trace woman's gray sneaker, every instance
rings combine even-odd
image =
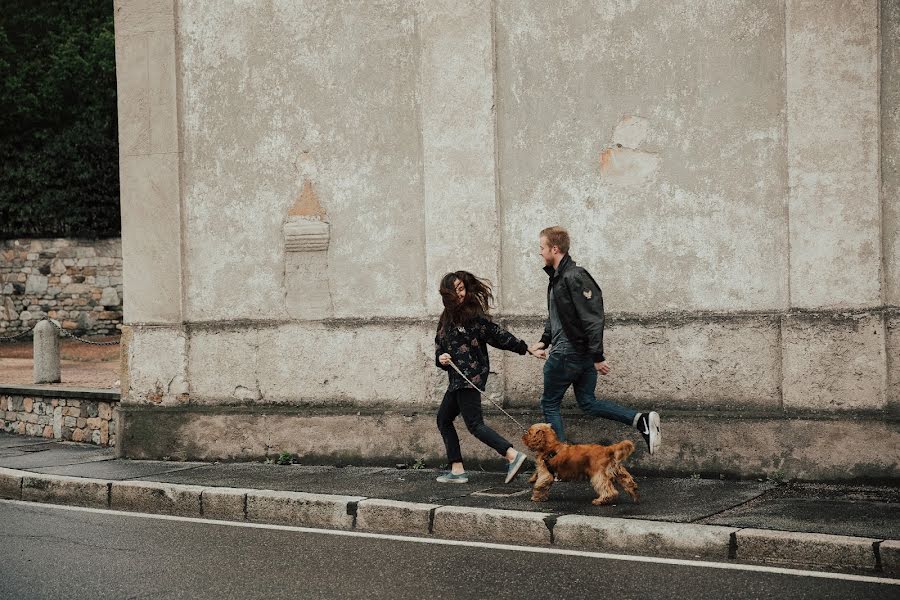
[[[515,459],[509,464],[507,473],[505,481],[506,484],[510,483],[516,476],[523,465],[526,458],[526,455],[522,452],[517,451],[517,455]]]
[[[436,482],[447,483],[458,483],[460,484],[468,482],[468,478],[465,473],[461,474],[455,474],[451,472],[443,474],[436,478]]]

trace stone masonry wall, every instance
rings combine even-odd
[[[2,293],[0,300],[0,336],[9,336],[26,330],[45,317],[57,320],[64,329],[97,335],[117,333],[121,326],[123,286],[121,243],[120,239],[102,240],[48,239],[22,240],[3,240],[0,249],[0,282]]]
[[[114,446],[116,442],[116,430],[118,419],[117,403],[107,401],[18,395],[8,394],[0,392],[0,430],[21,435],[41,436],[45,438],[88,443],[104,446]]]

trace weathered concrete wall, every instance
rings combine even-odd
[[[791,0],[786,3],[788,163],[789,183],[791,305],[804,308],[877,306],[882,304],[881,207],[879,192],[879,73],[878,4],[875,0],[829,3],[826,9],[816,0]]]
[[[428,338],[421,324],[409,322],[406,326],[336,322],[330,323],[290,324],[267,328],[199,329],[191,331],[188,378],[193,402],[207,404],[250,401],[261,403],[353,404],[358,403],[387,405],[420,404],[427,399],[426,384],[431,370],[424,368],[426,362],[433,362],[433,344],[422,344]],[[359,392],[363,387],[368,390],[363,398]],[[380,349],[389,349],[389,354],[381,354]]]
[[[854,419],[865,418],[899,441],[898,279],[898,63],[896,0],[817,1],[548,3],[537,0],[385,1],[380,2],[119,0],[116,5],[122,148],[123,251],[126,261],[123,402],[141,422],[122,450],[139,456],[164,443],[191,447],[191,456],[249,456],[294,444],[292,436],[322,434],[329,453],[372,458],[388,451],[362,442],[380,410],[430,414],[445,389],[445,374],[433,366],[432,336],[441,305],[436,286],[445,271],[465,268],[494,281],[500,319],[531,342],[541,332],[546,281],[536,249],[539,230],[554,223],[570,228],[573,256],[600,281],[608,313],[607,354],[614,370],[597,392],[622,402],[671,414],[740,413],[735,426],[767,431],[769,466],[796,450],[784,417],[798,417],[863,437]],[[541,362],[495,352],[489,393],[512,407],[534,408],[541,392]],[[749,459],[719,430],[705,441],[693,437],[688,416],[667,435],[672,464],[706,465],[719,449],[732,466]],[[843,469],[815,448],[793,472],[826,477]],[[440,443],[436,430],[417,417],[417,444],[430,452]],[[154,409],[184,416],[171,436],[149,416]],[[229,415],[259,413],[243,431],[225,435]],[[339,430],[354,440],[344,450],[332,445]],[[873,467],[847,470],[864,476],[893,469]],[[746,473],[769,469],[758,460]]]
[[[439,313],[442,308],[440,296],[436,293],[440,279],[446,272],[467,269],[497,284],[497,300],[501,298],[500,258],[502,238],[496,234],[500,221],[500,207],[497,194],[494,81],[493,23],[491,2],[442,0],[434,2],[420,2],[417,14],[417,29],[421,42],[419,65],[421,134],[423,146],[423,190],[425,205],[426,307],[429,314]]]
[[[422,181],[422,153],[416,97],[419,47],[414,4],[403,2],[375,3],[335,3],[325,0],[310,2],[179,2],[178,33],[181,45],[182,109],[184,160],[186,320],[288,319],[285,309],[283,222],[308,181],[331,227],[326,280],[336,317],[421,314],[424,301],[424,243]]]
[[[781,1],[733,4],[710,2],[552,3],[511,1],[498,3],[497,28],[498,127],[503,213],[505,308],[517,314],[537,314],[544,309],[545,280],[536,261],[538,231],[552,223],[567,226],[573,239],[572,254],[599,278],[608,304],[614,310],[632,312],[718,310],[728,311],[784,309],[788,306],[788,257],[784,112],[784,9]]]
[[[895,312],[887,317],[887,374],[888,382],[887,399],[890,411],[896,414],[900,413],[900,313]]]
[[[616,351],[615,371],[609,376],[600,378],[598,393],[617,402],[648,408],[663,405],[669,408],[723,408],[761,410],[780,409],[782,374],[779,318],[770,316],[748,316],[740,318],[728,317],[693,319],[673,317],[616,319],[608,324],[605,339],[607,345]],[[516,406],[533,406],[541,394],[543,382],[542,366],[539,361],[511,356],[505,360],[507,401]],[[509,323],[511,329],[534,339],[544,329],[541,321],[516,318]]]

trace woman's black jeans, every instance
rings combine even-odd
[[[513,445],[484,423],[481,405],[480,392],[471,388],[446,391],[437,415],[437,425],[444,442],[449,463],[462,462],[462,457],[457,433],[454,424],[455,418],[461,414],[469,432],[482,442],[494,449],[501,455],[505,455],[507,451]]]

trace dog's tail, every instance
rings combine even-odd
[[[634,443],[629,440],[624,440],[609,447],[613,453],[616,462],[621,462],[627,459],[631,455],[634,450]]]

